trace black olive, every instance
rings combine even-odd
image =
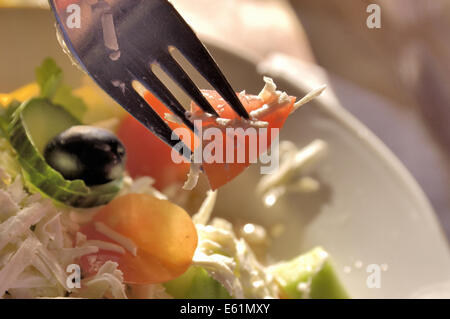
[[[71,180],[82,179],[88,186],[105,184],[123,176],[126,155],[124,146],[118,138],[111,132],[107,130],[89,126],[73,126],[52,139],[47,145],[44,151],[44,156],[48,164],[63,175],[65,179]]]

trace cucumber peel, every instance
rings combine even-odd
[[[270,267],[270,271],[278,282],[286,298],[293,299],[302,299],[306,298],[319,299],[348,299],[349,297],[336,275],[329,257],[328,253],[319,247],[288,262],[283,262]]]
[[[123,180],[118,180],[98,186],[89,187],[81,180],[67,180],[57,171],[47,164],[42,154],[45,146],[50,139],[72,126],[81,124],[78,120],[61,107],[53,104],[46,98],[35,98],[21,104],[11,116],[11,120],[7,128],[7,133],[10,142],[17,154],[18,160],[22,168],[25,179],[31,187],[56,201],[72,207],[87,208],[105,204],[114,198],[121,188]]]

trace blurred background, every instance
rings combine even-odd
[[[450,236],[450,36],[450,1],[446,0],[313,0],[172,0],[172,2],[199,34],[259,60],[277,51],[320,66],[327,71],[333,89],[343,105],[371,129],[402,161],[418,181],[431,201],[448,236]],[[381,29],[368,29],[366,22],[369,14],[366,9],[373,2],[381,7]],[[23,5],[46,5],[46,0],[0,0],[0,5],[6,6]]]

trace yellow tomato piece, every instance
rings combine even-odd
[[[115,258],[124,274],[125,281],[129,283],[145,284],[166,282],[183,274],[191,264],[198,240],[195,226],[190,216],[180,207],[166,200],[162,200],[148,194],[131,194],[118,197],[101,209],[94,219],[94,223],[101,222],[120,234],[132,240],[137,247],[137,252],[136,256],[128,252]],[[96,236],[90,233],[88,226],[85,232],[88,238]]]
[[[90,124],[116,118],[121,119],[128,113],[122,108],[110,97],[91,80],[86,78],[81,86],[73,91],[74,95],[82,99],[86,104],[88,108],[86,113],[83,118],[83,123]]]
[[[0,94],[0,104],[1,104],[6,107],[7,106],[14,100],[16,100],[20,102],[23,102],[34,97],[39,95],[40,91],[40,89],[37,83],[30,83],[8,94]]]

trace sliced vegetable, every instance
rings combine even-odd
[[[250,158],[249,151],[251,144],[245,141],[244,148],[245,159],[243,163],[237,163],[238,148],[242,146],[235,142],[234,151],[234,163],[227,163],[226,161],[221,163],[210,163],[204,162],[202,166],[208,178],[210,184],[213,190],[217,189],[231,181],[245,170],[256,158]],[[257,157],[269,149],[273,140],[276,136],[272,134],[272,129],[281,129],[292,110],[295,102],[295,98],[291,96],[290,102],[279,107],[258,117],[257,120],[261,122],[267,122],[267,143],[266,147],[258,147]],[[229,120],[235,120],[239,121],[239,117],[217,92],[204,90],[202,93],[208,101],[219,113],[220,117]],[[239,94],[239,98],[248,113],[259,109],[269,102],[256,96]],[[222,130],[223,148],[223,154],[226,154],[227,145],[233,142],[231,137],[226,134],[226,126],[220,126],[214,121],[203,121],[203,129],[210,127],[217,127]],[[200,108],[193,103],[192,107],[194,117],[203,115]],[[250,138],[246,137],[241,133],[237,133],[237,141],[242,138],[249,142]],[[241,124],[233,125],[233,128],[238,127],[246,128],[249,124],[241,121]],[[260,139],[259,131],[256,127],[258,146]]]
[[[197,245],[197,234],[196,229],[189,215],[180,207],[166,200],[161,200],[148,194],[131,194],[118,197],[100,210],[92,222],[82,227],[81,231],[90,239],[103,240],[113,242],[113,240],[98,231],[94,225],[99,221],[121,235],[132,240],[137,247],[137,253],[135,257],[128,249],[125,254],[103,250],[91,255],[83,256],[81,260],[82,271],[87,276],[95,274],[98,267],[108,260],[116,261],[119,265],[119,269],[124,273],[124,281],[128,283],[141,284],[161,283],[169,281],[183,274],[191,264],[193,255]]]
[[[2,107],[7,107],[15,100],[21,102],[23,102],[39,95],[40,90],[39,86],[35,83],[31,83],[31,84],[26,85],[10,93],[6,94],[0,94],[0,104],[4,106]]]
[[[171,155],[171,148],[152,134],[141,124],[130,116],[123,120],[118,131],[118,136],[123,142],[129,154],[127,169],[133,177],[140,176],[153,176],[156,180],[156,185],[159,189],[176,182],[180,184],[184,182],[189,171],[189,163],[174,164]],[[237,163],[237,147],[235,147],[234,163],[209,163],[203,162],[202,166],[208,178],[212,189],[217,189],[229,182],[245,170],[251,164],[252,160],[249,156],[249,143],[245,143],[244,150],[246,155],[243,163]],[[257,118],[258,121],[268,122],[267,131],[267,147],[258,147],[258,156],[265,152],[270,146],[273,139],[271,128],[282,128],[285,121],[293,109],[295,98],[291,97],[289,102]],[[219,113],[222,118],[236,122],[235,127],[247,127],[251,124],[239,121],[239,117],[217,92],[205,90],[201,92],[211,104]],[[215,118],[205,118],[203,111],[196,104],[191,105],[193,118],[203,118],[202,124],[204,129],[214,127],[222,129],[223,154],[226,154],[226,147],[230,141],[230,137],[225,133],[226,127],[218,124]],[[248,112],[261,108],[267,101],[256,96],[239,94],[239,98]],[[149,92],[145,92],[145,99],[162,118],[170,111],[154,96]],[[190,143],[192,149],[200,142],[191,132]],[[166,121],[172,129],[186,127],[182,124]],[[257,135],[258,144],[261,136]]]
[[[73,126],[59,134],[50,141],[45,148],[44,155],[47,163],[62,174],[67,180],[81,179],[88,185],[99,185],[123,178],[124,173],[125,151],[124,147],[116,135],[107,130],[89,126]]]
[[[34,99],[22,105],[19,110],[15,113],[13,121],[17,121],[22,124],[31,138],[29,138],[40,154],[43,154],[46,145],[51,139],[70,127],[81,124],[76,118],[62,108],[55,105],[46,99]]]
[[[51,103],[46,99],[33,99],[22,104],[14,113],[8,127],[8,134],[10,142],[18,155],[18,159],[29,187],[44,194],[53,199],[70,206],[79,207],[91,207],[106,204],[114,197],[121,188],[122,181],[118,180],[99,186],[89,187],[81,180],[67,181],[60,173],[49,166],[43,157],[42,152],[48,141],[52,138],[73,125],[80,124],[77,120],[62,108]]]
[[[350,298],[344,289],[335,273],[328,254],[323,249],[319,247],[290,261],[271,266],[270,271],[274,276],[280,285],[283,291],[283,297],[293,299],[301,299],[305,298],[320,299],[345,299]]]
[[[167,293],[177,299],[231,299],[231,297],[225,288],[219,282],[212,278],[204,268],[197,266],[191,266],[184,274],[177,278],[164,284]]]

